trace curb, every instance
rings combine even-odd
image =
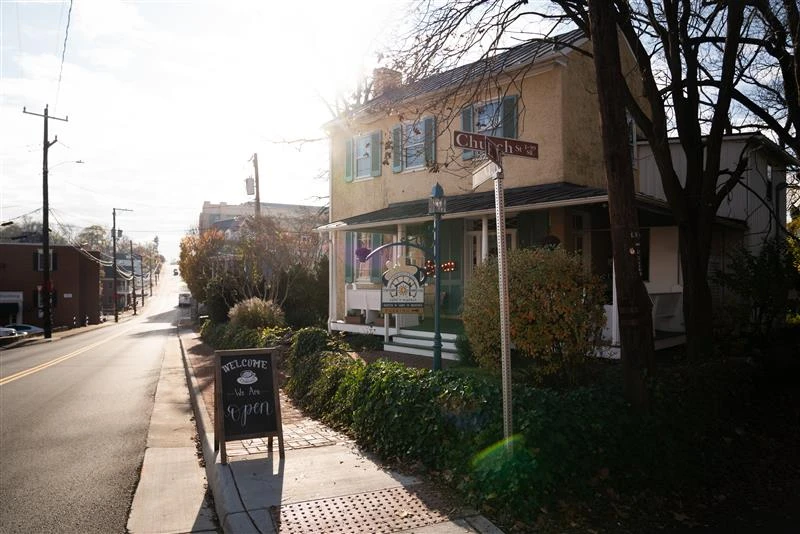
[[[224,466],[218,462],[218,457],[214,448],[214,432],[213,425],[209,416],[197,381],[187,357],[181,335],[180,325],[177,329],[178,339],[192,406],[194,412],[198,435],[202,448],[207,481],[214,498],[215,508],[219,522],[224,532],[233,532],[245,534],[262,534],[258,529],[247,513],[229,466]]]

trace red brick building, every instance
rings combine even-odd
[[[74,321],[81,325],[88,318],[90,324],[100,323],[101,293],[101,265],[87,252],[71,246],[51,246],[52,319],[53,327],[72,326]],[[43,303],[42,298],[43,270],[43,251],[41,243],[0,243],[0,325],[16,322],[20,322],[43,326]]]

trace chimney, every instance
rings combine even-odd
[[[392,69],[383,67],[374,69],[373,74],[373,85],[372,90],[374,99],[389,91],[397,88],[402,85],[402,73]]]

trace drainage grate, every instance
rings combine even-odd
[[[437,493],[420,485],[409,489],[401,487],[365,493],[293,504],[271,508],[271,515],[278,532],[284,534],[301,534],[388,533],[417,528],[450,520],[448,503]]]

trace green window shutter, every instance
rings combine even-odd
[[[33,270],[38,272],[39,270],[39,253],[34,251],[33,256]]]
[[[382,270],[381,259],[381,254],[376,254],[373,258],[369,259],[371,263],[370,268],[370,281],[373,283],[380,283],[381,281]],[[372,233],[370,241],[372,251],[383,244],[383,235],[378,233]]]
[[[352,283],[354,280],[354,262],[356,261],[355,254],[355,232],[345,232],[345,283]]]
[[[382,159],[381,155],[382,147],[382,130],[371,133],[370,146],[371,172],[371,176],[376,177],[381,176]]]
[[[402,142],[402,125],[398,125],[392,128],[392,171],[396,173],[403,171]]]
[[[428,168],[436,163],[436,125],[434,117],[429,117],[424,120],[424,144],[425,164]]]
[[[56,271],[58,267],[58,256],[57,254],[54,250],[51,254],[52,262],[51,260],[52,267],[52,271]]]
[[[352,182],[354,175],[354,157],[353,140],[352,138],[348,138],[345,143],[345,148],[346,152],[345,159],[345,173],[344,178],[345,182]]]
[[[461,116],[462,120],[461,130],[465,132],[472,132],[473,128],[473,109],[471,105],[462,110]],[[462,151],[462,160],[468,160],[474,158],[474,152],[471,150],[466,150],[466,149]]]
[[[517,100],[519,98],[515,95],[508,95],[502,99],[502,137],[517,138]]]

